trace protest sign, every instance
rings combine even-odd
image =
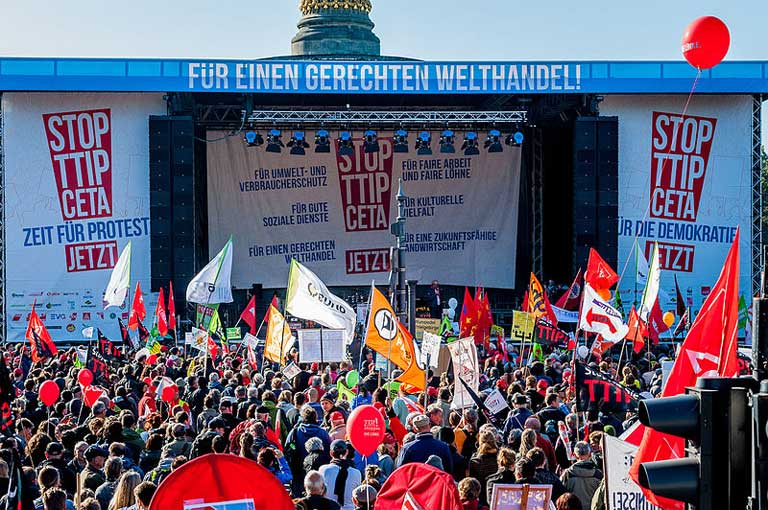
[[[438,364],[440,352],[441,337],[435,334],[425,332],[424,335],[421,347],[420,360],[421,365],[426,366],[428,361],[430,368],[436,368]]]
[[[494,484],[490,501],[490,510],[549,510],[550,506],[552,485],[505,484]]]
[[[345,359],[346,355],[346,348],[345,339],[346,331],[341,329],[302,329],[298,331],[298,336],[300,359],[302,363],[311,362],[339,362]]]
[[[539,321],[535,327],[535,336],[539,344],[546,347],[561,349],[568,349],[570,337],[567,333],[552,325],[551,325],[545,321]]]
[[[609,435],[605,433],[603,446],[604,456],[604,469],[606,484],[605,498],[606,510],[631,510],[635,509],[656,510],[656,506],[647,501],[638,485],[631,478],[628,473],[638,447]]]
[[[441,322],[439,319],[425,318],[421,318],[417,317],[415,320],[415,337],[420,340],[422,340],[425,333],[430,333],[435,335],[439,334]]]
[[[454,380],[463,380],[473,391],[477,391],[479,384],[479,376],[477,354],[477,350],[472,337],[468,337],[451,343],[447,346],[450,351],[453,364],[454,376]],[[451,409],[462,409],[467,407],[471,407],[474,403],[470,394],[464,385],[456,384]]]
[[[484,406],[493,414],[498,414],[500,413],[509,407],[506,400],[499,390],[497,388],[488,396],[484,402]]]
[[[302,370],[293,362],[292,362],[282,369],[283,375],[289,380],[291,380],[297,376]]]

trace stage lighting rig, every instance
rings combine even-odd
[[[281,152],[284,145],[281,139],[282,134],[280,130],[276,129],[271,129],[268,134],[267,139],[267,145],[266,152],[279,153]]]
[[[395,132],[394,137],[394,153],[408,153],[409,150],[408,145],[408,135],[407,131],[403,129],[400,129]]]
[[[372,130],[367,130],[364,134],[364,153],[374,153],[379,152],[380,148],[378,142],[377,135],[376,131]]]
[[[455,153],[455,145],[454,147],[455,140],[454,131],[447,129],[441,133],[440,140],[440,153]]]
[[[305,135],[304,131],[295,131],[292,136],[291,140],[288,142],[287,147],[291,148],[290,153],[292,155],[306,155],[306,148],[309,148],[309,144],[306,142]]]
[[[464,151],[464,155],[479,155],[478,140],[478,136],[476,132],[470,131],[465,134],[464,141],[460,150]]]
[[[330,153],[330,142],[329,133],[326,129],[321,129],[316,132],[315,137],[315,153]]]
[[[348,131],[340,131],[339,147],[338,151],[339,155],[344,156],[350,156],[354,154],[354,149],[352,141],[352,134]]]
[[[518,130],[508,135],[505,141],[506,145],[511,146],[521,146],[524,140],[524,134]]]
[[[431,134],[426,131],[422,131],[418,135],[415,147],[418,155],[432,155],[433,153],[431,147]]]
[[[501,132],[496,129],[491,129],[489,132],[488,137],[483,146],[488,150],[489,153],[494,153],[503,152],[503,149],[501,141]]]
[[[248,145],[248,147],[257,147],[263,145],[264,141],[263,137],[256,131],[248,130],[244,136],[244,140]]]

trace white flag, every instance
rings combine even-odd
[[[658,243],[654,243],[654,247],[650,263],[650,268],[648,272],[648,276],[641,304],[638,313],[641,320],[647,322],[653,307],[658,298],[660,283],[660,260],[658,250]]]
[[[123,305],[127,293],[129,289],[130,281],[131,242],[131,241],[129,241],[123,249],[114,267],[108,284],[105,291],[103,300],[105,309],[111,306],[119,307]]]
[[[459,380],[461,378],[473,391],[477,392],[479,387],[479,368],[477,356],[477,350],[472,337],[468,337],[449,343],[448,348],[450,352],[453,364],[454,378],[456,382],[453,400],[451,405],[451,409],[461,409],[474,406],[474,402],[466,388]]]
[[[619,342],[625,337],[629,329],[622,321],[621,313],[601,298],[593,288],[585,282],[583,292],[584,291],[579,321],[579,329],[589,332],[597,333],[603,336],[604,339],[613,342]]]
[[[186,291],[186,300],[193,303],[206,304],[229,303],[233,301],[231,289],[232,251],[232,237],[228,241],[222,249],[190,282]]]
[[[189,337],[185,339],[187,345],[200,351],[206,352],[207,346],[207,341],[208,333],[204,330],[193,327]]]
[[[635,244],[635,254],[636,276],[636,282],[645,285],[648,276],[649,270],[649,265],[644,253],[641,251],[638,241]]]
[[[293,259],[290,268],[288,285],[285,303],[285,312],[302,319],[314,321],[328,328],[345,330],[345,340],[347,344],[352,343],[356,322],[356,314],[353,308],[342,299],[331,293],[320,279],[310,270]]]
[[[94,328],[92,327],[87,327],[82,330],[82,335],[86,338],[91,339],[93,338]]]

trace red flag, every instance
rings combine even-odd
[[[216,344],[213,340],[209,334],[207,337],[207,346],[212,360],[215,360],[218,352],[218,348]]]
[[[258,370],[258,363],[256,355],[252,345],[248,342],[247,349],[247,359],[249,364],[253,370]]]
[[[641,352],[645,345],[645,339],[648,335],[648,330],[646,326],[639,316],[634,306],[632,306],[627,323],[629,330],[624,339],[633,343],[634,350],[635,354]]]
[[[530,312],[529,305],[529,292],[527,288],[524,293],[522,307],[521,306],[521,311],[526,312]]]
[[[738,320],[739,235],[738,229],[717,282],[703,304],[682,345],[662,392],[662,397],[678,395],[684,393],[685,387],[695,385],[697,378],[705,376],[733,377],[738,374],[737,342]],[[661,433],[646,427],[643,439],[630,470],[630,475],[636,483],[639,478],[640,463],[684,457],[685,439]],[[654,504],[665,509],[680,509],[684,507],[683,503],[665,498],[655,496],[650,490],[642,489],[647,499]]]
[[[29,320],[28,326],[25,337],[30,341],[32,361],[37,362],[57,355],[57,349],[47,329],[35,309],[36,301],[33,305]]]
[[[475,322],[475,327],[473,333],[476,345],[483,344],[488,350],[489,342],[490,328],[492,324],[491,313],[486,294],[482,287],[477,287],[474,300]]]
[[[137,282],[134,298],[129,316],[128,325],[129,328],[135,330],[138,328],[138,321],[143,321],[146,316],[146,311],[143,298],[140,287],[140,283]]]
[[[168,334],[168,324],[165,306],[164,291],[162,286],[159,291],[158,301],[155,312],[156,317],[157,321],[157,328],[160,335],[164,337]]]
[[[557,300],[555,306],[559,308],[574,311],[579,310],[581,291],[583,286],[581,269],[580,267],[569,289]]]
[[[618,275],[603,258],[599,255],[597,251],[590,247],[589,258],[587,268],[584,277],[585,281],[593,288],[597,291],[610,289],[619,279]]]
[[[459,323],[460,327],[460,336],[463,338],[471,335],[476,326],[475,319],[476,315],[475,310],[475,303],[469,292],[466,286],[461,310]]]
[[[256,333],[256,313],[255,296],[252,296],[247,305],[241,314],[240,319],[250,326],[250,334],[255,335]]]
[[[663,320],[663,313],[661,309],[657,298],[651,310],[651,312],[648,318],[648,335],[651,339],[654,345],[658,345],[660,334],[669,330],[669,326],[666,325]]]
[[[176,314],[172,283],[172,280],[169,284],[168,309],[168,329],[174,332],[175,335],[176,329]]]
[[[270,306],[274,307],[275,309],[279,310],[279,305],[277,295],[274,295],[272,299],[271,304],[267,308],[267,310],[264,317],[263,322],[269,322],[270,310]],[[251,333],[255,335],[255,332]],[[255,316],[255,312],[254,310],[254,314]]]

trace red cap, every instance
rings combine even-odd
[[[542,379],[537,382],[537,389],[545,389],[550,385],[546,382],[547,381]]]
[[[507,382],[503,379],[501,379],[497,381],[496,386],[502,391],[506,391],[506,390],[508,386]]]
[[[395,444],[396,440],[395,442],[394,436],[391,433],[387,432],[384,436],[383,440],[383,444]]]
[[[338,411],[336,411],[330,414],[330,421],[333,422],[344,422],[344,417],[342,413]]]
[[[16,368],[14,371],[14,375],[16,376],[20,376],[23,375],[23,372],[21,368]]]
[[[433,387],[428,387],[427,394],[428,392],[428,396],[433,397],[437,397],[438,393],[438,392],[437,388]]]
[[[314,361],[311,365],[310,369],[312,372],[316,372],[319,368],[319,363],[315,362]]]

